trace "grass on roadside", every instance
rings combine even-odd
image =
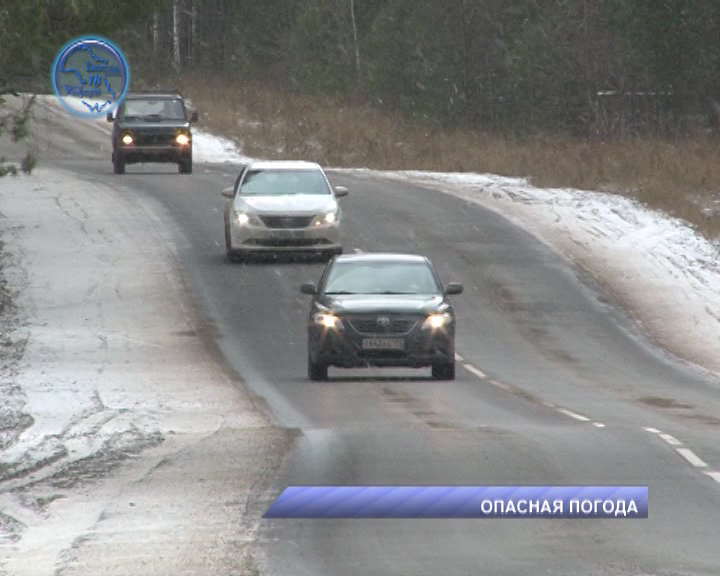
[[[490,173],[503,176],[528,178],[533,185],[540,187],[564,187],[612,192],[632,197],[649,206],[686,220],[709,239],[720,238],[720,141],[709,137],[671,141],[639,139],[606,143],[559,136],[520,141],[464,130],[441,130],[405,121],[399,116],[327,98],[310,98],[279,93],[258,85],[229,85],[217,79],[185,76],[174,82],[200,112],[202,128],[236,141],[247,156],[281,159],[285,158],[315,160],[326,166],[366,168],[385,170],[417,170]]]

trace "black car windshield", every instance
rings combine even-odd
[[[150,98],[148,99],[134,99],[126,100],[124,104],[123,116],[127,119],[141,119],[185,121],[186,117],[184,106],[180,100],[167,98],[168,99]]]
[[[440,293],[440,288],[429,266],[422,262],[338,262],[332,268],[324,287],[324,293],[329,294],[410,294],[435,295]]]
[[[239,194],[245,196],[299,195],[330,195],[331,191],[323,174],[317,170],[250,170],[244,178],[240,188]]]

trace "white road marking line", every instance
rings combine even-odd
[[[606,426],[605,424],[597,422],[594,422],[593,425],[594,426],[598,428],[605,428]]]
[[[661,432],[655,428],[647,427],[643,429],[646,431],[655,434],[660,434]]]
[[[507,391],[511,391],[511,389],[508,385],[498,381],[494,380],[490,380],[490,384]]]
[[[358,254],[362,254],[363,252],[362,250],[358,248],[354,248],[354,252]]]
[[[473,366],[469,364],[464,364],[464,367],[469,371],[481,379],[485,379],[488,377],[483,372]]]
[[[579,421],[586,422],[590,421],[590,419],[586,417],[566,409],[561,408],[557,408],[557,411],[563,414]]]
[[[677,452],[690,463],[693,467],[704,468],[709,466],[693,452],[691,450],[683,448],[677,448]]]
[[[464,358],[458,354],[456,352],[455,355],[455,360],[459,362],[464,362]]]
[[[720,483],[720,472],[705,472],[705,474],[712,478],[717,482]]]
[[[664,441],[673,446],[681,446],[682,444],[681,442],[674,437],[668,434],[665,434],[661,433],[660,436]]]
[[[551,408],[555,408],[555,405],[549,402],[543,402],[544,405]]]

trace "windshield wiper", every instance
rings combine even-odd
[[[356,294],[355,292],[345,291],[333,291],[331,292],[325,292],[326,295],[351,295]]]
[[[376,292],[376,294],[389,295],[415,295],[418,293],[414,292],[407,292],[391,291],[387,290],[389,291]]]
[[[148,122],[151,121],[160,121],[162,118],[160,114],[150,114],[142,117],[143,120]]]

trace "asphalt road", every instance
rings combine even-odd
[[[717,528],[720,523],[720,482],[705,472],[720,471],[720,388],[715,381],[667,358],[635,335],[620,312],[543,245],[498,216],[474,204],[436,192],[344,174],[331,174],[332,183],[348,186],[351,195],[343,199],[346,251],[406,251],[425,254],[434,261],[444,281],[462,281],[467,291],[455,299],[459,319],[457,349],[464,363],[455,382],[434,382],[425,371],[330,371],[338,380],[322,383],[306,382],[304,323],[308,301],[298,292],[301,281],[318,279],[322,264],[304,262],[229,265],[224,258],[221,190],[235,179],[236,168],[198,165],[193,176],[179,176],[173,167],[134,166],[124,176],[114,176],[105,153],[57,159],[58,165],[87,179],[113,183],[121,191],[171,215],[190,294],[227,363],[271,409],[282,424],[304,431],[276,491],[288,484],[644,484],[651,490],[649,520],[559,520],[393,521],[277,520],[264,522],[270,575],[354,576],[487,575],[499,576],[720,575]]]

